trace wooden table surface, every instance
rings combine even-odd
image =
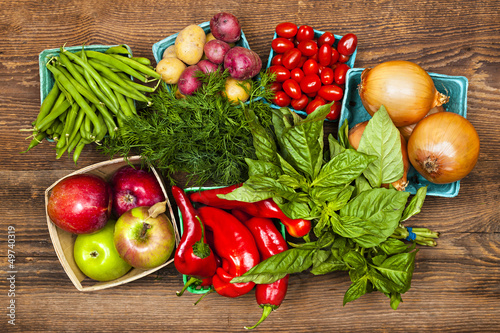
[[[453,198],[427,197],[421,213],[411,220],[411,225],[430,228],[441,233],[437,248],[421,248],[417,256],[412,286],[397,312],[391,309],[387,298],[381,293],[369,294],[343,307],[342,299],[350,281],[345,271],[317,277],[307,273],[292,275],[285,302],[260,326],[259,331],[350,331],[355,332],[500,331],[500,170],[500,0],[460,1],[393,1],[389,0],[345,1],[198,1],[194,0],[174,1],[74,1],[12,1],[0,0],[0,185],[0,330],[41,331],[244,331],[243,326],[255,323],[262,313],[251,293],[233,300],[211,294],[195,307],[196,295],[174,296],[182,285],[181,275],[171,265],[152,275],[116,288],[86,293],[77,291],[65,273],[57,258],[47,230],[44,202],[44,190],[59,178],[75,170],[108,159],[89,145],[84,150],[76,167],[68,157],[56,161],[53,145],[45,142],[25,155],[19,152],[28,146],[27,132],[22,132],[36,117],[40,104],[40,85],[38,54],[45,49],[85,44],[128,44],[136,55],[153,59],[151,48],[153,44],[190,24],[208,21],[218,11],[230,11],[239,18],[250,45],[266,63],[275,26],[284,21],[310,25],[317,29],[342,35],[349,32],[357,34],[359,42],[356,67],[370,67],[386,60],[398,59],[414,61],[430,72],[468,77],[467,117],[479,132],[481,147],[478,164],[469,176],[462,180],[459,195]],[[9,297],[7,238],[9,226],[15,227],[16,242],[15,275],[15,297]],[[10,299],[15,299],[15,327],[8,323]],[[335,133],[337,124],[326,124],[325,130]]]

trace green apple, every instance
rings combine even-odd
[[[90,278],[99,281],[108,281],[116,279],[126,274],[132,267],[121,258],[116,249],[114,243],[114,236],[115,220],[109,220],[105,227],[94,233],[90,234],[81,234],[77,236],[74,246],[74,258],[78,266],[83,273]]]

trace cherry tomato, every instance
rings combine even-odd
[[[306,108],[306,113],[309,114],[313,112],[315,110],[320,106],[324,105],[326,104],[322,101],[317,99],[315,99],[310,102],[309,103]]]
[[[297,67],[292,70],[291,71],[291,78],[295,80],[295,81],[300,83],[300,81],[304,78],[305,74],[304,74],[303,70]],[[332,72],[332,79],[333,77],[333,70]]]
[[[350,56],[345,56],[347,55],[340,54],[339,56],[339,60],[337,60],[341,63],[346,63],[348,60],[349,62]]]
[[[327,100],[322,97],[318,95],[313,99],[316,100],[320,100],[323,104],[327,104]]]
[[[291,104],[292,108],[299,111],[304,109],[307,105],[310,102],[307,96],[308,95],[302,94],[300,98],[291,100]]]
[[[311,59],[317,62],[319,62],[318,53],[313,54],[315,55],[309,57],[308,59]]]
[[[337,84],[341,85],[345,83],[346,75],[347,71],[351,68],[347,65],[348,64],[342,63],[335,68],[334,75],[334,79]]]
[[[328,66],[329,65],[331,61],[332,51],[332,47],[328,44],[323,44],[319,49],[318,51],[318,55],[319,63],[324,66]]]
[[[301,97],[302,93],[298,82],[292,79],[289,79],[283,82],[283,91],[289,96],[293,99],[297,99]]]
[[[273,103],[281,107],[285,107],[289,105],[291,101],[291,98],[283,91],[279,91],[275,94],[275,98],[273,99]]]
[[[318,46],[320,46],[320,47],[325,44],[331,45],[332,47],[335,41],[335,35],[330,32],[324,32],[318,39]]]
[[[282,54],[278,54],[274,56],[271,61],[271,65],[282,65],[282,59],[283,55]]]
[[[318,73],[320,76],[322,72],[326,67],[322,65],[318,65]]]
[[[348,33],[341,38],[337,46],[337,49],[339,53],[344,55],[349,56],[353,54],[357,46],[357,38],[356,34]]]
[[[286,68],[290,70],[296,68],[297,66],[300,62],[302,54],[301,53],[297,48],[292,48],[284,53],[282,59],[282,65]]]
[[[329,67],[326,67],[321,71],[320,78],[323,85],[328,85],[334,82],[334,73],[333,69]]]
[[[303,40],[305,41],[301,41],[297,47],[302,53],[304,55],[309,57],[315,55],[318,51],[318,47],[316,43],[315,43],[311,40]]]
[[[282,90],[282,83],[277,81],[275,81],[270,84],[270,90],[275,93]]]
[[[296,25],[294,23],[288,22],[283,22],[279,24],[278,24],[275,29],[278,36],[288,38],[294,37],[297,33],[298,29]]]
[[[331,66],[337,62],[338,62],[340,54],[339,53],[333,46],[331,50],[332,51],[330,63],[329,65]]]
[[[314,99],[317,97],[317,91],[313,91],[315,92],[308,93],[306,94],[309,98]]]
[[[282,37],[279,37],[272,40],[272,49],[277,53],[283,53],[290,49],[294,48],[294,43],[287,39]]]
[[[269,71],[276,74],[276,81],[281,82],[283,82],[290,78],[290,71],[283,66],[279,65],[274,65],[269,67]]]
[[[314,93],[318,91],[321,87],[321,81],[318,75],[316,74],[311,74],[305,76],[300,83],[300,87],[303,92],[307,94],[310,93]]]
[[[340,117],[341,109],[341,102],[337,102],[333,103],[330,109],[330,113],[326,116],[326,119],[331,120],[331,121],[336,120]]]
[[[314,37],[314,29],[311,27],[307,25],[303,25],[299,27],[296,35],[296,39],[300,42],[306,40],[312,40]]]
[[[319,70],[319,66],[317,62],[316,61],[312,59],[307,59],[302,67],[304,74],[305,75],[317,74]]]
[[[325,85],[320,88],[318,92],[318,96],[319,96],[330,102],[333,101],[339,101],[342,99],[343,95],[343,89],[336,85]]]
[[[308,58],[304,56],[301,56],[301,58],[299,64],[297,66],[298,68],[302,68],[305,62]]]

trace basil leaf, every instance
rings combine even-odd
[[[372,283],[375,289],[382,292],[386,294],[388,294],[398,289],[398,286],[396,285],[391,281],[373,269],[370,269],[368,276],[369,281]]]
[[[408,245],[402,241],[394,238],[389,238],[385,241],[378,245],[382,250],[382,251],[388,255],[391,255],[400,253],[404,252],[408,250]]]
[[[322,250],[318,250],[314,253],[312,261],[313,265],[312,271],[313,270],[324,262],[329,259],[331,255],[332,255],[330,251]]]
[[[256,190],[251,187],[245,183],[242,186],[238,187],[231,192],[223,195],[221,194],[218,195],[219,198],[229,200],[233,200],[245,202],[255,202],[271,198],[274,196],[274,193],[269,191],[262,191]]]
[[[282,173],[280,167],[270,162],[260,160],[256,160],[245,158],[245,160],[249,168],[248,173],[249,177],[256,176],[261,176],[273,178],[278,178]]]
[[[399,179],[403,176],[404,168],[401,147],[401,135],[398,129],[394,125],[385,108],[381,106],[368,123],[363,133],[358,147],[358,151],[370,155],[378,156],[376,160],[368,166],[364,173],[365,176],[373,187],[379,187],[383,184],[387,183],[391,183]]]
[[[388,258],[380,265],[375,267],[383,276],[387,278],[398,286],[397,290],[393,290],[402,294],[410,289],[412,276],[414,268],[414,264],[417,251],[414,251],[409,253],[402,253],[394,255]]]
[[[231,280],[232,283],[238,283],[253,282],[257,284],[270,284],[284,277],[288,274],[298,273],[309,269],[312,265],[312,259],[316,250],[312,250],[297,248],[293,248],[277,254],[261,262],[242,275]]]
[[[362,175],[360,175],[355,181],[355,186],[356,190],[355,191],[355,195],[357,195],[364,191],[372,189],[371,185],[369,183],[366,178]]]
[[[375,256],[371,259],[373,263],[373,264],[377,265],[377,266],[382,264],[382,263],[387,257],[387,255],[385,254],[380,254]]]
[[[344,151],[345,149],[333,136],[332,134],[329,134],[328,137],[329,151],[330,155],[330,159],[331,159]]]
[[[333,187],[313,187],[310,191],[310,195],[311,199],[319,204],[323,204],[328,201],[335,200],[342,191],[344,190],[345,186],[337,186]]]
[[[427,190],[427,186],[418,189],[415,195],[410,202],[404,211],[402,216],[401,221],[405,221],[411,217],[419,213],[420,213],[422,207],[425,199]]]
[[[348,290],[346,292],[343,299],[343,305],[344,307],[346,303],[353,301],[357,299],[368,292],[368,276],[364,276],[353,283],[352,283]]]
[[[278,180],[268,177],[250,177],[244,184],[248,186],[254,190],[260,192],[273,193],[272,197],[282,197],[290,201],[297,201],[302,202],[306,201],[307,194],[303,193],[298,193],[292,188],[288,186],[281,184]]]
[[[339,129],[338,134],[338,141],[340,145],[346,149],[352,148],[352,147],[349,142],[348,138],[348,134],[349,128],[347,118]]]
[[[363,276],[368,272],[367,262],[363,255],[356,251],[352,250],[347,253],[343,256],[343,260],[350,269],[349,273],[352,283],[359,279]]]
[[[345,271],[349,269],[347,265],[341,260],[336,259],[333,255],[332,255],[322,262],[314,266],[312,270],[311,271],[312,274],[317,275],[321,275],[329,273],[335,271]]]
[[[311,215],[311,211],[308,204],[304,202],[292,201],[286,201],[274,196],[274,200],[286,216],[290,217],[292,219],[311,219],[315,217]]]
[[[305,187],[307,186],[307,182],[306,178],[302,175],[289,163],[280,155],[278,154],[279,161],[283,172],[284,174],[296,179],[296,180],[300,185],[301,187]]]
[[[330,201],[327,205],[328,209],[335,211],[339,210],[345,206],[350,199],[355,188],[354,187],[349,185],[350,186],[347,186],[339,193],[335,199]]]
[[[397,310],[397,309],[399,305],[402,301],[402,299],[401,294],[396,292],[392,292],[390,295],[390,305],[393,310]]]
[[[272,164],[279,165],[278,159],[276,155],[277,149],[276,143],[273,138],[258,121],[257,117],[254,112],[251,108],[244,108],[244,113],[248,121],[248,125],[252,134],[253,140],[253,144],[255,148],[255,152],[258,159],[259,160],[272,163]]]
[[[347,184],[350,183],[362,174],[365,169],[377,158],[374,156],[369,156],[352,149],[347,149],[336,156],[323,166],[319,174],[313,181],[311,185],[321,187],[329,187]]]

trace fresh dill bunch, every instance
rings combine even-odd
[[[208,182],[218,185],[230,185],[245,181],[248,177],[248,167],[244,158],[255,158],[255,151],[249,126],[243,110],[250,107],[265,128],[269,129],[272,123],[270,106],[264,100],[273,96],[270,86],[275,77],[267,72],[261,72],[257,80],[252,80],[249,102],[244,105],[233,104],[221,94],[225,87],[225,81],[229,74],[225,71],[205,74],[200,73],[198,78],[204,83],[193,95],[182,98],[176,98],[176,88],[163,83],[156,92],[150,95],[153,103],[139,112],[139,116],[125,120],[114,139],[107,138],[100,148],[107,155],[131,156],[130,154],[139,154],[161,172],[171,183],[175,184],[173,174],[181,172],[187,174],[188,180],[196,185],[202,185]]]

